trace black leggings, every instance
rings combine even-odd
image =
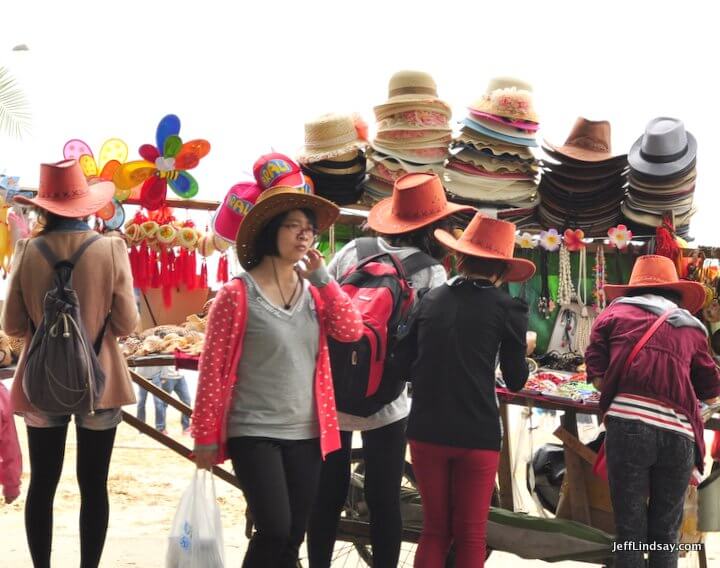
[[[64,458],[67,430],[67,426],[45,428],[27,427],[31,474],[25,510],[25,522],[27,538],[34,568],[49,568],[52,544],[53,518],[53,505],[56,489],[61,475]],[[97,431],[77,427],[77,476],[81,499],[80,528],[81,568],[97,568],[103,551],[108,522],[109,510],[107,487],[107,477],[116,429]]]
[[[300,440],[283,440],[255,437],[238,437],[228,439],[228,453],[232,460],[234,470],[244,494],[256,531],[250,541],[243,563],[243,568],[295,568],[317,487],[322,461],[318,439]]]
[[[365,465],[364,491],[370,515],[370,532],[373,556],[373,567],[378,568],[396,568],[399,559],[402,529],[399,495],[405,459],[406,439],[406,418],[381,428],[362,432],[363,453]],[[308,549],[311,568],[330,568],[340,515],[348,493],[350,478],[352,432],[341,432],[342,448],[328,455],[322,468],[320,487],[308,528]]]

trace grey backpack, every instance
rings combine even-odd
[[[72,288],[72,271],[80,258],[89,246],[102,237],[94,235],[83,242],[71,258],[67,260],[59,260],[42,237],[32,240],[54,271],[53,287],[45,294],[43,305],[43,318],[34,333],[29,347],[22,382],[23,389],[30,403],[44,413],[58,415],[94,413],[96,404],[102,394],[106,379],[97,358],[109,319],[108,315],[94,344],[89,339],[81,318],[79,302],[76,291]]]

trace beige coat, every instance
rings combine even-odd
[[[97,408],[114,408],[135,402],[135,396],[126,363],[122,355],[116,338],[133,332],[139,320],[132,283],[132,275],[126,246],[122,238],[106,237],[92,244],[84,253],[73,272],[73,286],[79,298],[82,319],[92,341],[99,335],[107,313],[111,314],[99,356],[99,362],[106,375],[105,388]],[[33,410],[22,389],[21,380],[25,364],[26,350],[31,338],[30,318],[38,326],[42,317],[44,295],[52,286],[53,271],[37,247],[32,245],[32,239],[17,242],[9,285],[2,315],[2,328],[10,336],[26,338],[25,348],[21,354],[11,392],[14,409],[18,412]],[[47,234],[44,238],[59,259],[68,259],[85,239],[91,235],[90,231],[59,231]]]

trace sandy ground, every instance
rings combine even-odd
[[[109,485],[111,506],[110,524],[102,563],[102,567],[155,568],[164,566],[167,537],[180,496],[189,483],[194,470],[192,464],[123,423],[119,428],[110,473]],[[55,501],[53,566],[59,568],[75,568],[79,563],[78,520],[79,500],[74,468],[76,451],[73,429],[69,432],[64,470]],[[24,568],[32,566],[26,544],[23,520],[24,494],[28,480],[28,464],[24,463],[23,495],[10,506],[0,505],[0,568]],[[244,520],[245,504],[240,491],[219,480],[216,486],[221,507],[227,566],[240,566],[247,542],[244,536]],[[522,560],[512,555],[495,552],[486,565],[491,568],[508,566],[531,567],[547,566],[544,562]],[[190,446],[190,439],[182,435],[178,413],[170,408],[168,415],[170,435]],[[338,543],[338,559],[332,566],[364,566],[354,554],[340,554],[349,547],[345,543]],[[714,535],[708,540],[709,566],[720,565],[720,538]],[[23,423],[18,418],[17,426],[26,456],[26,443]],[[681,566],[694,567],[698,565],[696,556],[681,561]],[[588,566],[580,563],[566,562],[554,565],[560,568]],[[403,552],[406,564],[410,567],[411,549]],[[533,510],[530,497],[526,493],[522,500]],[[547,430],[538,436],[549,439],[550,423]],[[149,421],[153,416],[152,404],[148,404]],[[524,488],[524,479],[519,479],[519,486]]]

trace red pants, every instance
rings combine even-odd
[[[495,451],[458,448],[426,443],[410,440],[413,467],[422,499],[424,519],[422,534],[415,557],[414,568],[443,568],[452,542],[455,546],[457,568],[483,568],[486,551],[486,529],[489,509],[499,462],[499,452]]]

